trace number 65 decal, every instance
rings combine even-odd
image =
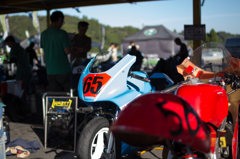
[[[112,77],[105,73],[101,73],[103,74],[89,74],[84,78],[83,83],[83,92],[85,97],[87,96],[92,97],[96,97],[100,90],[108,81],[108,80]]]

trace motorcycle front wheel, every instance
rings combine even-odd
[[[97,117],[88,122],[81,133],[81,134],[78,140],[77,147],[77,155],[78,159],[101,159],[103,153],[106,153],[108,146],[108,141],[110,133],[109,130],[109,121],[105,118],[101,117]],[[113,154],[112,158],[116,159],[115,143],[113,147]]]

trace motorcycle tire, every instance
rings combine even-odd
[[[12,94],[5,94],[3,98],[3,102],[6,106],[6,113],[12,121],[17,122],[21,122],[25,120],[27,116],[27,109],[26,105],[22,99],[17,96],[16,96]]]
[[[105,118],[101,117],[97,117],[88,122],[86,126],[84,128],[79,137],[77,145],[77,158],[80,159],[99,159],[101,158],[103,153],[106,152],[106,151],[108,147],[108,141],[110,132],[109,131],[109,121]],[[111,158],[114,159],[120,159],[120,155],[119,154],[116,150],[117,144],[114,143],[113,155]]]

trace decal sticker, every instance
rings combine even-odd
[[[51,107],[54,108],[56,107],[54,106],[62,107],[66,107],[71,108],[72,100],[70,99],[67,101],[55,101],[55,99],[53,99]]]
[[[96,97],[99,93],[101,89],[108,81],[108,80],[112,77],[105,73],[101,73],[103,74],[89,74],[84,78],[83,83],[83,92],[85,97]]]
[[[188,107],[186,102],[182,99],[181,100],[181,106],[183,107],[185,120],[187,124],[189,133],[193,136],[194,136],[198,133],[200,126],[200,120],[195,111],[189,107]],[[177,117],[179,121],[179,125],[178,129],[174,131],[172,130],[171,129],[170,133],[173,137],[177,137],[177,136],[181,135],[181,134],[183,130],[183,124],[184,120],[182,120],[180,116],[177,114],[181,112],[174,112],[170,110],[166,110],[163,106],[168,103],[166,102],[168,101],[164,101],[162,102],[156,103],[156,105],[163,114],[164,114],[165,118],[166,118],[171,115]],[[188,116],[190,114],[192,114],[196,119],[196,124],[197,126],[195,130],[191,128],[191,123],[189,123]]]
[[[226,141],[225,137],[220,137],[220,146],[222,147],[226,147]]]

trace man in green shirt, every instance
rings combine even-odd
[[[44,52],[47,71],[47,76],[50,88],[50,91],[57,92],[61,91],[65,91],[69,92],[70,88],[71,76],[71,67],[67,56],[70,52],[70,48],[72,44],[68,36],[67,32],[61,29],[60,29],[64,23],[64,17],[63,13],[59,11],[54,11],[50,17],[51,21],[51,26],[41,33],[41,47],[43,48]]]
[[[16,79],[17,80],[24,80],[25,82],[25,86],[26,94],[31,94],[31,86],[32,72],[32,68],[30,64],[29,65],[29,60],[27,52],[21,47],[19,43],[16,43],[14,37],[12,36],[8,36],[5,40],[4,42],[11,48],[10,55],[10,61],[7,63],[15,63],[17,64]]]

